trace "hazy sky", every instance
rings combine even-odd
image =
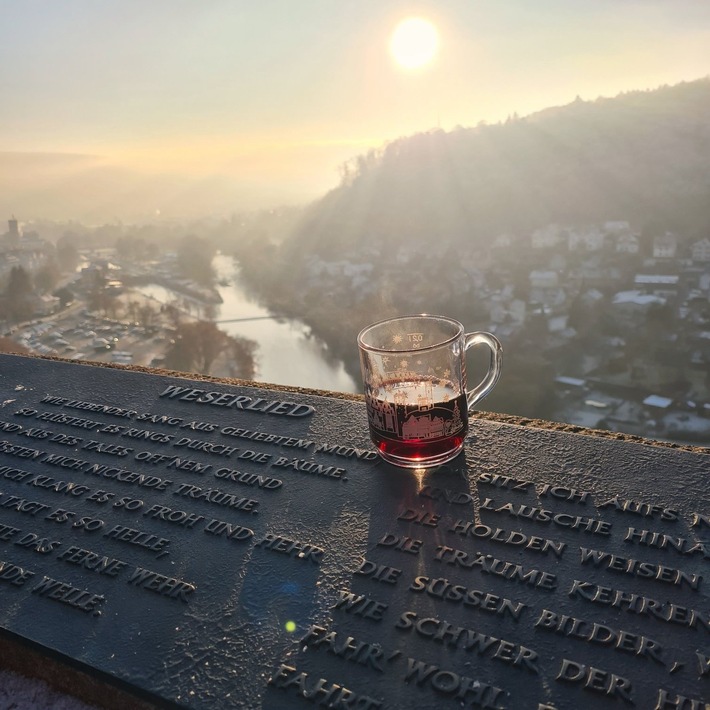
[[[313,198],[336,184],[341,161],[393,138],[440,125],[445,129],[524,114],[581,97],[586,100],[710,75],[710,3],[703,0],[299,0],[0,0],[0,211],[24,212],[23,217],[131,218],[160,210],[164,216],[230,210]],[[403,69],[389,56],[388,40],[399,20],[412,16],[428,19],[438,30],[440,50],[431,63],[419,69]]]

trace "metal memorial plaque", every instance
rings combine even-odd
[[[652,446],[475,420],[463,456],[435,471],[407,471],[380,462],[370,448],[364,404],[331,398],[5,355],[0,357],[0,624],[5,634],[162,704],[198,708],[341,708],[345,710],[479,708],[553,710],[585,708],[705,709],[710,695],[710,456]]]

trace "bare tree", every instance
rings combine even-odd
[[[134,323],[138,323],[139,317],[140,303],[134,300],[130,300],[126,306],[126,314],[129,320]]]
[[[156,315],[156,309],[152,306],[147,303],[138,307],[137,314],[138,312],[138,322],[142,325],[148,327],[154,324],[155,319]]]
[[[173,328],[177,328],[182,319],[182,313],[179,300],[175,299],[163,307],[162,310],[168,319]]]
[[[8,284],[5,292],[4,305],[6,318],[11,321],[18,322],[26,320],[32,316],[33,310],[33,290],[31,278],[28,272],[21,265],[11,268]]]
[[[170,368],[185,371],[193,371],[208,375],[217,358],[223,354],[227,356],[231,376],[252,380],[255,370],[254,354],[257,346],[256,342],[240,337],[231,337],[222,331],[213,322],[199,321],[191,323],[180,323],[175,331],[174,340],[165,357],[165,365]]]
[[[257,348],[257,343],[241,336],[230,336],[230,341],[228,355],[228,364],[230,376],[245,379],[254,379],[256,375],[256,360],[255,355]]]

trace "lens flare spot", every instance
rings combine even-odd
[[[285,630],[289,633],[293,633],[296,631],[297,627],[296,623],[292,620],[288,620],[285,624]]]

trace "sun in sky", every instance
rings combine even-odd
[[[391,55],[400,66],[407,69],[415,69],[426,65],[431,62],[438,50],[439,40],[437,31],[434,25],[427,20],[415,16],[401,21],[396,27],[391,37],[389,47]]]

